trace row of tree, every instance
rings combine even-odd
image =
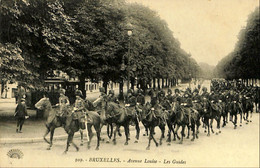
[[[169,85],[178,79],[189,79],[197,73],[199,68],[196,62],[191,56],[181,49],[179,41],[173,37],[173,33],[168,27],[167,23],[160,18],[157,13],[148,8],[138,4],[130,4],[122,0],[23,0],[10,1],[8,0],[2,0],[0,3],[0,21],[1,25],[0,34],[0,50],[1,60],[0,75],[2,85],[7,81],[18,81],[20,86],[33,87],[38,87],[43,85],[43,81],[47,76],[49,71],[56,70],[60,70],[67,73],[70,77],[77,76],[80,80],[80,84],[79,88],[84,91],[86,77],[94,82],[103,80],[105,88],[109,81],[117,82],[121,83],[120,87],[123,88],[123,80],[127,79],[128,73],[132,84],[136,82],[144,89],[150,84],[153,79],[160,79]],[[132,26],[133,36],[128,36],[126,32],[126,26],[130,23]]]
[[[260,25],[259,8],[256,8],[254,12],[249,15],[247,22],[247,26],[243,29],[240,32],[238,36],[238,41],[235,48],[233,52],[232,52],[221,60],[216,67],[215,72],[219,77],[222,77],[228,79],[245,79],[243,80],[252,79],[260,79],[260,67],[259,69],[260,61],[260,40],[259,29]]]

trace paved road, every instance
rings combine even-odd
[[[259,114],[254,113],[253,122],[246,125],[244,122],[243,126],[235,130],[234,129],[230,122],[226,127],[222,129],[222,133],[218,135],[213,134],[208,138],[201,127],[200,130],[199,138],[193,142],[185,138],[183,145],[173,141],[169,147],[164,138],[162,146],[157,147],[152,142],[151,149],[147,151],[146,148],[148,141],[147,137],[141,136],[138,144],[134,143],[135,132],[131,130],[131,139],[128,146],[124,146],[124,136],[118,138],[117,146],[110,143],[101,142],[100,148],[99,152],[95,150],[96,140],[95,136],[91,145],[91,149],[87,149],[85,141],[84,146],[80,146],[80,149],[77,153],[73,146],[70,147],[69,152],[65,155],[62,154],[65,148],[66,141],[55,141],[51,151],[46,150],[48,145],[45,143],[21,144],[12,144],[0,146],[0,162],[1,166],[40,166],[59,166],[82,167],[80,166],[93,167],[102,166],[107,167],[111,166],[116,167],[120,166],[127,167],[141,166],[148,167],[191,167],[195,166],[200,167],[207,167],[211,166],[218,167],[259,167]],[[7,153],[12,149],[18,149],[22,151],[23,155],[23,159],[16,159],[8,158]],[[156,138],[159,139],[160,132],[158,128],[156,128]],[[79,145],[81,141],[77,138],[75,138],[74,142]],[[144,163],[146,158],[148,161],[157,163]],[[101,162],[100,158],[108,158],[110,159],[105,159]],[[133,160],[133,163],[128,163],[129,159]],[[142,128],[141,135],[144,131]],[[98,160],[100,162],[94,162]]]

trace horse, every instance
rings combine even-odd
[[[102,120],[100,116],[97,112],[93,111],[88,111],[86,115],[85,116],[85,126],[87,130],[88,134],[87,133],[88,141],[88,149],[90,149],[90,145],[93,135],[91,127],[94,126],[95,132],[96,130],[97,140],[97,145],[95,149],[98,150],[99,150],[100,142],[100,136],[102,124]],[[78,120],[74,111],[73,111],[66,117],[66,121],[65,130],[68,135],[67,141],[67,145],[65,150],[64,153],[67,153],[71,142],[76,149],[78,151],[79,149],[75,143],[73,141],[74,133],[80,130],[80,124]]]
[[[143,111],[142,110],[141,116],[141,120],[144,125],[148,128],[149,132],[149,140],[148,145],[146,149],[146,150],[150,150],[150,145],[152,138],[157,148],[159,146],[157,141],[155,139],[153,135],[155,134],[154,130],[157,125],[161,130],[160,145],[162,145],[162,140],[164,136],[165,128],[165,124],[161,117],[158,117],[156,116],[154,108],[153,108],[147,104],[146,106],[147,110]],[[147,108],[148,107],[150,108]]]
[[[247,120],[246,124],[248,124],[248,122],[252,122],[251,118],[252,118],[253,107],[254,107],[252,100],[248,97],[244,96],[244,98],[242,100],[242,104],[244,115],[243,117],[246,122]],[[249,112],[250,110],[250,120],[248,120]]]
[[[211,127],[211,132],[214,133],[214,131],[212,127],[213,120],[215,119],[217,123],[217,129],[220,131],[216,132],[216,135],[218,135],[218,133],[221,133],[220,127],[221,113],[221,109],[220,109],[221,107],[217,105],[219,104],[214,104],[214,103],[206,99],[204,99],[203,102],[203,108],[205,113],[204,114],[204,123],[206,124],[205,131],[206,133],[206,129],[208,126],[208,132],[207,136],[210,136],[210,130],[209,130]],[[210,119],[210,124],[209,122]]]
[[[116,126],[116,128],[114,132],[114,136],[113,141],[115,145],[116,143],[116,133],[120,131],[119,130],[120,126],[123,126],[125,131],[126,141],[125,140],[125,145],[128,145],[129,135],[129,124],[131,120],[132,116],[132,115],[128,113],[127,109],[123,107],[116,103],[112,102],[103,101],[104,105],[104,110],[101,111],[101,115],[103,119],[107,124],[111,125],[114,123]]]
[[[185,137],[184,130],[185,132],[185,127],[187,126],[189,130],[189,121],[187,113],[188,113],[187,110],[193,110],[192,114],[191,112],[190,115],[191,123],[191,127],[193,134],[193,139],[192,137],[191,141],[194,141],[195,138],[198,138],[198,132],[195,131],[195,126],[199,120],[199,114],[197,110],[188,108],[183,106],[179,104],[176,107],[175,111],[177,128],[174,131],[174,135],[175,133],[177,137],[178,135],[178,131],[180,127],[182,127],[181,134],[181,138],[179,143],[182,144],[183,142],[183,138]]]
[[[59,117],[56,115],[58,110],[57,108],[53,108],[48,98],[41,98],[35,105],[35,107],[40,110],[44,110],[46,112],[43,112],[48,114],[48,119],[46,120],[50,123],[48,124],[49,125],[45,124],[46,128],[46,131],[43,137],[44,141],[48,143],[49,145],[50,146],[46,149],[50,151],[53,144],[53,138],[55,129],[63,126],[64,124],[65,126],[66,115],[68,115],[64,113],[63,116]],[[50,139],[49,142],[46,138],[46,137],[50,132]],[[83,138],[83,135],[80,137]],[[57,107],[56,105],[55,107]]]
[[[237,115],[239,112],[240,116],[240,128],[242,125],[242,121],[243,111],[241,103],[237,101],[232,101],[230,104],[230,118],[232,122],[234,125],[234,129],[238,128],[237,127]],[[235,116],[234,122],[233,120],[233,116]]]

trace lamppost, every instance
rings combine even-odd
[[[130,77],[130,63],[131,57],[130,53],[131,55],[130,50],[130,38],[133,32],[133,29],[131,24],[129,23],[128,23],[125,29],[127,32],[128,38],[129,36],[128,43],[128,55],[127,53],[128,57],[127,55],[128,59],[127,57],[128,62],[128,66],[126,68],[125,63],[125,58],[123,57],[122,63],[121,70],[123,70],[127,69],[127,93],[129,89]]]

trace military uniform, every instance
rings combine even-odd
[[[57,116],[62,117],[65,113],[66,115],[68,111],[68,107],[70,103],[68,98],[69,97],[65,96],[65,90],[62,90],[59,98],[59,107],[60,109],[57,115]]]

